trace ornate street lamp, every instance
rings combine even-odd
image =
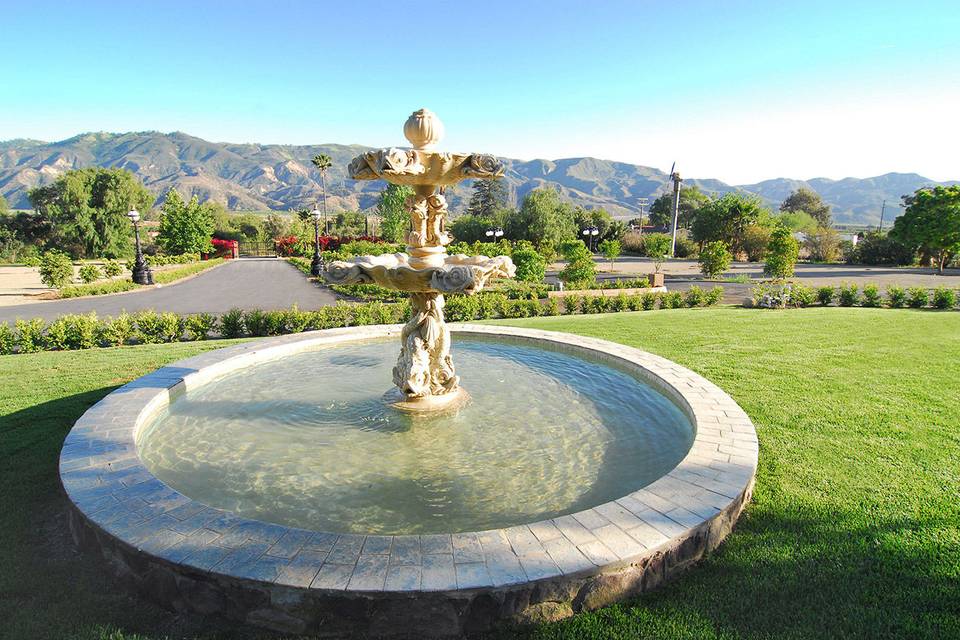
[[[311,275],[315,277],[319,277],[323,269],[323,260],[320,253],[319,236],[319,224],[322,214],[320,210],[316,208],[310,213],[314,221],[315,233],[315,241],[313,258],[311,264]]]
[[[498,227],[494,229],[492,228],[485,231],[485,236],[490,239],[489,241],[493,242],[499,240],[504,234],[503,229]]]
[[[133,225],[135,234],[135,259],[132,271],[132,279],[136,284],[145,285],[153,285],[153,279],[152,273],[143,256],[139,233],[138,225],[140,218],[139,212],[132,208],[127,214]]]
[[[596,252],[596,240],[600,230],[596,227],[590,227],[582,230],[582,234],[585,238],[587,245],[588,249],[592,252]]]

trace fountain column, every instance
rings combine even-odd
[[[413,149],[388,148],[362,154],[351,161],[348,171],[352,179],[382,179],[392,183],[411,186],[414,192],[404,203],[411,222],[406,238],[406,253],[383,256],[365,256],[329,264],[324,277],[332,283],[376,283],[382,286],[410,292],[411,317],[401,331],[401,349],[393,374],[394,390],[387,396],[392,405],[401,410],[423,412],[449,408],[465,401],[468,396],[460,386],[450,354],[450,333],[445,323],[443,312],[445,293],[473,294],[482,289],[490,278],[512,277],[515,270],[511,260],[504,256],[448,256],[445,246],[453,240],[446,230],[447,203],[444,193],[445,187],[467,179],[496,179],[503,175],[503,164],[492,156],[480,154],[458,154],[433,151],[443,134],[443,125],[431,111],[422,109],[410,115],[404,126],[404,132]]]

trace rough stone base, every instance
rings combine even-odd
[[[508,625],[527,625],[560,620],[580,612],[594,610],[650,590],[677,576],[722,542],[751,496],[752,481],[740,497],[711,519],[630,564],[588,576],[567,576],[506,587],[446,592],[380,593],[353,593],[298,588],[235,578],[193,569],[147,555],[99,529],[71,504],[69,521],[72,536],[80,548],[98,553],[105,559],[122,585],[170,609],[210,615],[215,614],[242,623],[286,633],[385,638],[456,638]]]

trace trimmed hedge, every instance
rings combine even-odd
[[[942,286],[934,289],[932,296],[929,290],[923,287],[912,287],[908,289],[894,285],[887,287],[885,298],[876,284],[864,284],[861,294],[856,285],[844,283],[839,287],[822,286],[815,289],[796,283],[760,283],[753,288],[752,297],[747,306],[770,308],[805,307],[810,306],[816,301],[822,306],[827,306],[834,302],[843,307],[859,306],[873,308],[933,308],[943,310],[956,309],[960,296],[960,292]]]
[[[0,324],[0,355],[48,350],[68,350],[150,343],[166,343],[184,340],[203,340],[216,336],[231,338],[271,336],[314,330],[354,326],[401,323],[409,319],[411,309],[407,300],[397,303],[372,302],[353,304],[340,303],[313,311],[304,311],[294,308],[274,311],[233,309],[218,317],[211,314],[180,316],[173,313],[159,313],[151,310],[99,319],[95,313],[65,315],[48,324],[42,319],[18,320],[12,329],[7,323]],[[474,296],[456,295],[446,298],[445,315],[450,322],[500,318],[516,318],[584,313],[604,313],[715,305],[722,299],[723,289],[719,286],[705,292],[694,286],[686,294],[678,292],[609,296],[568,296],[562,299],[512,298],[502,292],[482,292]]]

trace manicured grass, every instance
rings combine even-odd
[[[142,287],[126,277],[122,279],[108,280],[86,284],[72,285],[60,289],[60,298],[72,298],[97,295],[103,295],[135,290]],[[162,270],[155,268],[153,272],[155,284],[169,284],[201,272],[223,263],[223,258],[215,258],[207,261],[190,263],[176,267]]]
[[[513,638],[941,638],[960,636],[960,315],[927,311],[825,308],[777,312],[736,309],[701,309],[513,320],[499,322],[603,337],[653,351],[698,371],[728,391],[754,419],[760,439],[760,465],[754,499],[725,545],[675,582],[636,600],[555,624],[501,634]],[[162,345],[0,357],[0,488],[0,547],[7,553],[0,576],[0,632],[12,638],[110,637],[96,626],[109,625],[122,630],[120,637],[231,637],[257,635],[171,614],[128,596],[88,557],[74,552],[64,531],[63,503],[55,471],[59,447],[72,422],[90,405],[121,383],[168,362],[228,343]]]

